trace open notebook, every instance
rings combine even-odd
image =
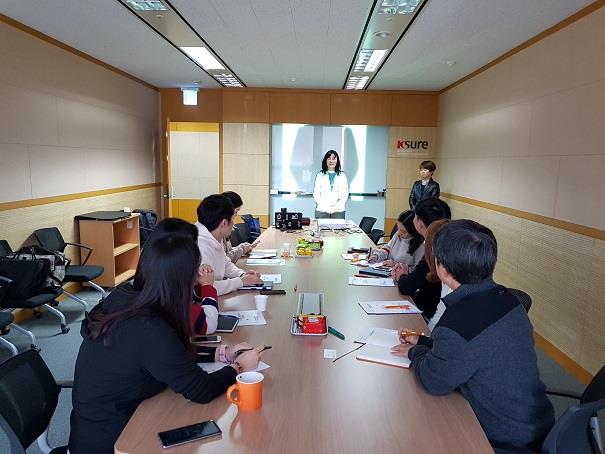
[[[360,343],[365,343],[355,358],[359,360],[394,366],[404,368],[409,368],[410,364],[410,360],[406,357],[405,358],[394,355],[390,352],[392,347],[399,344],[398,331],[389,329],[377,328],[363,331],[354,341]]]

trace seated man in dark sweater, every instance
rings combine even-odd
[[[408,356],[417,379],[426,391],[435,395],[443,395],[458,389],[469,402],[488,438],[494,446],[512,445],[538,449],[554,421],[553,408],[545,393],[545,387],[539,377],[531,324],[525,310],[514,296],[492,280],[497,256],[496,240],[490,230],[473,221],[459,220],[448,223],[436,235],[432,246],[438,277],[454,291],[443,299],[447,309],[432,332],[432,337],[408,335],[405,329],[400,332],[401,345],[394,347],[395,354]]]
[[[411,296],[416,306],[423,311],[425,317],[431,318],[435,312],[440,299],[441,291],[441,283],[432,283],[428,281],[426,277],[430,270],[424,258],[422,258],[412,272],[407,274],[405,269],[401,266],[395,265],[392,271],[392,277],[402,295]],[[449,206],[441,200],[436,198],[429,198],[421,200],[416,206],[415,211],[414,225],[418,233],[425,239],[428,227],[434,222],[441,219],[451,219],[451,212]]]

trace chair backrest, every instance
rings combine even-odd
[[[374,225],[377,220],[376,218],[372,217],[367,217],[363,216],[361,220],[359,225],[360,229],[366,233],[369,236],[372,230],[373,225]]]
[[[0,413],[10,426],[25,449],[30,446],[47,428],[56,408],[60,389],[48,368],[38,352],[32,349],[16,355],[0,364]]]
[[[244,214],[240,216],[248,226],[250,240],[254,241],[254,240],[260,236],[261,231],[259,218],[255,218],[250,214]]]
[[[58,228],[54,227],[46,228],[34,230],[34,235],[40,245],[44,247],[55,251],[64,252],[66,245],[64,240]]]
[[[4,240],[0,240],[0,257],[4,257],[12,253],[13,251],[8,242],[9,241]]]
[[[250,242],[250,232],[248,227],[246,223],[239,223],[234,226],[233,232],[231,234],[230,239],[232,246],[236,246],[244,242]]]
[[[605,408],[605,399],[569,407],[561,417],[557,420],[545,439],[542,448],[542,454],[548,454],[585,453],[598,453],[592,433],[590,429],[590,420],[596,412]]]
[[[9,286],[12,281],[12,280],[7,278],[3,276],[0,276],[0,308],[1,306],[2,301],[7,293]]]
[[[595,401],[605,399],[605,365],[597,373],[593,378],[586,388],[580,399],[580,403],[586,403]]]
[[[383,237],[385,232],[383,230],[377,229],[373,229],[368,236],[374,243],[374,244],[378,245],[379,240]]]
[[[140,244],[144,245],[151,235],[157,224],[157,216],[156,212],[152,210],[140,209],[136,209],[132,212],[140,214],[139,220],[140,232]]]
[[[512,288],[508,288],[508,290],[512,295],[516,297],[520,304],[525,308],[526,312],[529,312],[530,309],[532,304],[532,300],[530,296],[525,292],[521,290]]]
[[[398,230],[398,226],[396,222],[392,229],[390,233],[390,239],[392,239],[396,234]]]

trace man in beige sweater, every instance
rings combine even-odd
[[[229,200],[222,195],[214,194],[203,199],[197,209],[198,221],[195,225],[198,229],[198,246],[200,250],[202,263],[213,267],[215,279],[214,285],[219,295],[227,294],[243,286],[261,284],[260,274],[254,271],[245,271],[235,266],[226,255],[222,244],[223,240],[231,234],[233,228],[235,209]]]

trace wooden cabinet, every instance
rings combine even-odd
[[[103,287],[114,287],[134,276],[140,255],[139,218],[139,214],[135,213],[128,218],[111,221],[91,220],[79,220],[80,243],[93,248],[93,252],[87,264],[104,266],[104,273],[93,282]],[[83,250],[81,258],[83,260],[87,253]]]

